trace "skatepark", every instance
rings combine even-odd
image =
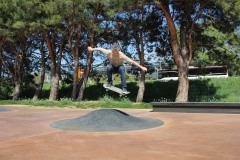
[[[68,0],[18,0],[10,1],[6,0],[0,2],[0,160],[240,160],[240,44],[240,0],[222,1],[184,1],[156,0],[152,1],[84,0],[80,1]]]
[[[218,113],[210,112],[193,112],[166,110],[161,111],[154,109],[107,109],[100,112],[103,109],[85,109],[51,108],[5,105],[0,107],[0,121],[1,125],[0,132],[0,160],[25,160],[29,159],[44,160],[63,160],[67,159],[76,160],[83,159],[94,160],[98,159],[103,160],[112,160],[116,159],[129,160],[135,159],[162,160],[203,160],[207,159],[212,160],[225,160],[227,159],[236,160],[240,158],[240,140],[240,123],[240,113],[219,112]],[[157,122],[157,125],[144,128],[137,128],[130,130],[105,130],[83,131],[79,130],[63,129],[56,124],[65,120],[73,122],[78,122],[92,124],[88,119],[95,115],[101,123],[105,127],[121,128],[123,124],[116,122],[125,119],[124,124],[141,121],[149,125],[148,120],[152,123]],[[99,116],[110,118],[106,114],[112,118],[101,121]]]

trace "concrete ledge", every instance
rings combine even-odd
[[[176,112],[195,113],[225,113],[236,114],[240,114],[240,103],[226,103],[216,102],[212,103],[206,102],[190,102],[184,103],[166,102],[152,102],[151,104],[153,107],[153,112]]]

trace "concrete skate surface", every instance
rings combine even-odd
[[[54,122],[63,120],[76,118],[88,114],[96,109],[68,109],[18,106],[5,106],[0,106],[1,107],[12,110],[8,112],[0,112],[0,160],[136,160],[208,160],[236,160],[240,159],[240,114],[191,113],[152,112],[150,109],[117,109],[133,116],[141,118],[143,117],[161,120],[165,123],[158,127],[139,130],[107,132],[86,132],[62,130],[49,126]]]

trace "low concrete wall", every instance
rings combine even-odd
[[[151,104],[153,107],[153,112],[176,112],[195,113],[225,113],[236,114],[240,114],[240,103],[216,103],[200,102],[202,103],[196,102],[179,103],[171,102],[151,102]]]

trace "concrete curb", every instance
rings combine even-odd
[[[225,113],[236,114],[240,114],[240,103],[226,103],[216,102],[212,103],[206,102],[188,102],[184,103],[166,102],[151,102],[151,104],[153,107],[153,112],[177,112],[196,113]]]

